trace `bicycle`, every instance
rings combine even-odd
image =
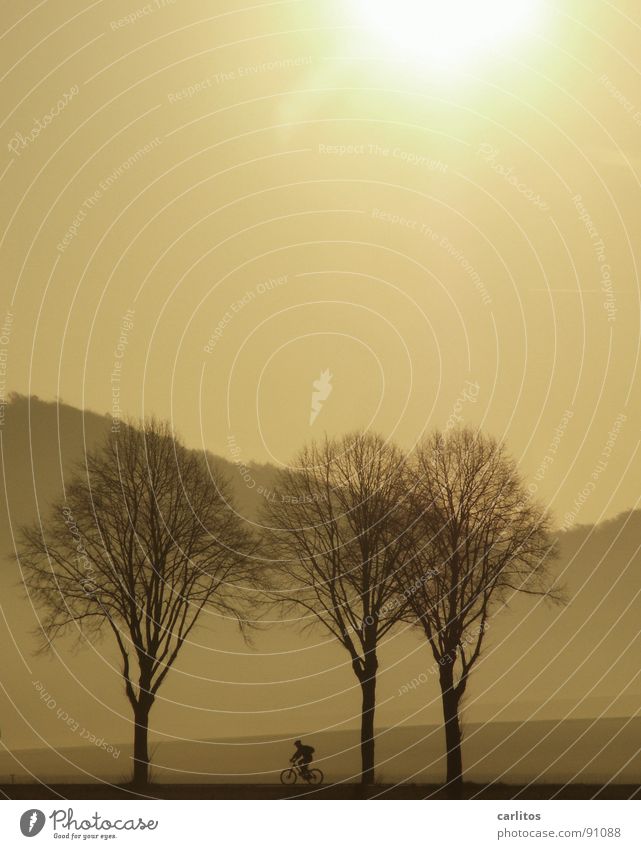
[[[311,785],[320,785],[323,781],[323,774],[321,770],[317,768],[309,769],[305,771],[299,766],[293,765],[282,771],[280,775],[280,780],[283,785],[292,785],[296,783],[299,777],[304,781]]]

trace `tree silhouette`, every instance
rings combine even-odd
[[[41,626],[45,646],[76,626],[79,637],[90,639],[106,629],[113,635],[121,656],[125,692],[134,713],[134,784],[146,785],[149,765],[148,743],[149,713],[158,692],[186,640],[205,608],[241,622],[250,589],[256,583],[251,559],[252,541],[231,506],[227,483],[196,454],[187,450],[172,434],[168,425],[151,421],[138,426],[121,424],[118,430],[109,432],[100,448],[87,456],[68,487],[65,500],[57,504],[45,524],[23,529],[18,554],[27,591],[44,611]]]
[[[362,783],[374,782],[374,722],[378,663],[377,650],[380,641],[401,617],[404,607],[399,604],[394,576],[404,555],[406,546],[401,511],[404,493],[403,458],[400,452],[375,434],[354,433],[339,439],[315,443],[302,450],[289,469],[280,471],[275,495],[266,508],[265,523],[271,527],[266,542],[274,563],[279,598],[284,606],[303,611],[303,625],[320,623],[347,651],[362,695],[361,734]]]
[[[531,500],[514,463],[502,446],[489,437],[466,429],[434,434],[419,446],[409,466],[408,484],[414,552],[398,574],[399,585],[413,621],[422,629],[439,668],[447,757],[447,782],[458,788],[463,776],[461,742],[460,707],[472,669],[479,657],[491,614],[513,591],[561,598],[550,591],[551,581],[546,565],[555,552],[549,533],[549,522],[542,508]]]

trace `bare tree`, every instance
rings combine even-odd
[[[459,787],[463,776],[461,742],[460,707],[472,669],[479,657],[491,615],[515,592],[554,596],[546,564],[555,552],[549,533],[549,522],[542,508],[531,499],[512,460],[501,445],[489,437],[466,429],[434,434],[419,446],[410,465],[409,483],[414,551],[399,574],[399,586],[413,619],[425,635],[439,668],[447,757],[447,782]]]
[[[403,455],[374,434],[354,433],[337,440],[326,440],[321,444],[314,443],[299,454],[291,468],[280,472],[276,497],[269,502],[264,519],[271,528],[268,539],[271,556],[276,559],[276,584],[286,607],[303,611],[303,624],[321,624],[347,651],[362,694],[361,733],[362,783],[374,783],[374,723],[378,663],[377,650],[380,641],[401,617],[403,608],[395,591],[395,573],[404,555],[406,543],[401,522],[404,491]]]
[[[104,630],[111,633],[122,656],[124,687],[134,715],[134,784],[143,785],[148,782],[148,741],[149,713],[160,687],[205,607],[241,622],[249,589],[254,583],[251,555],[252,542],[231,506],[227,483],[205,465],[203,458],[185,448],[172,434],[169,426],[152,421],[137,426],[124,424],[107,435],[101,448],[88,455],[68,486],[65,500],[55,506],[45,525],[23,529],[18,555],[27,591],[44,610],[41,626],[46,645],[75,627],[80,637],[91,638]]]

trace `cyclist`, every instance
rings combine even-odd
[[[315,751],[313,747],[302,744],[301,740],[295,740],[296,751],[290,761],[291,763],[299,766],[302,773],[305,779],[309,779],[310,775],[308,769],[309,765],[313,760],[313,756]]]

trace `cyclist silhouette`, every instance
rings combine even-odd
[[[302,744],[301,740],[295,740],[296,751],[290,761],[291,763],[299,766],[302,773],[306,779],[309,777],[308,765],[312,763],[315,750],[312,746]]]

